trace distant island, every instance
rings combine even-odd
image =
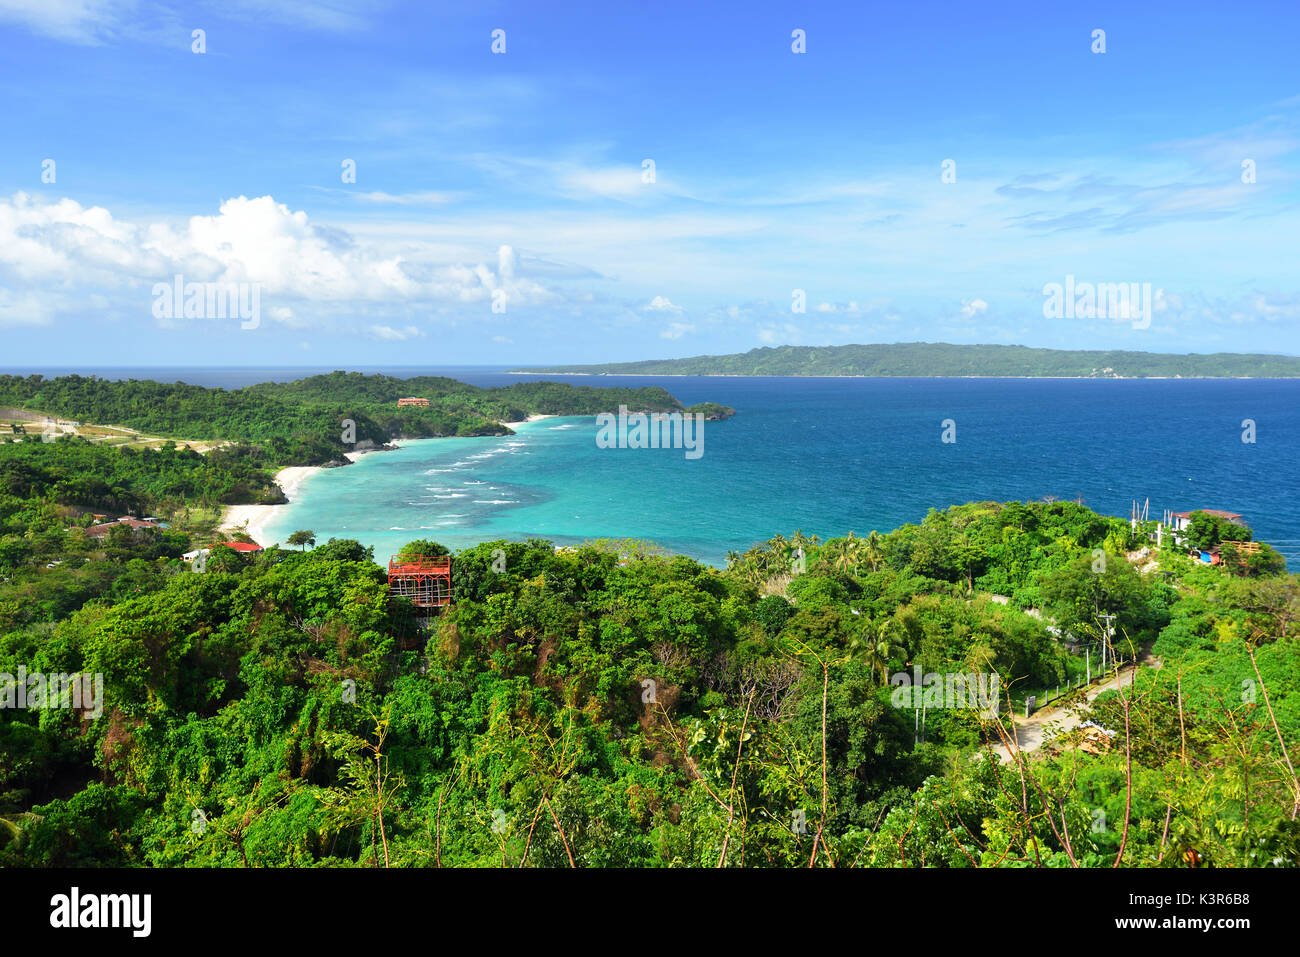
[[[616,363],[538,367],[516,371],[530,373],[602,375],[665,375],[921,377],[1192,378],[1247,378],[1300,377],[1300,358],[1280,355],[1223,353],[1185,355],[1116,350],[1059,350],[1012,345],[927,343],[893,343],[815,347],[795,346],[764,347],[737,354]]]

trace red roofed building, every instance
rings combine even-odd
[[[416,607],[442,607],[450,604],[451,586],[451,557],[406,556],[390,558],[388,578],[390,595],[409,598]]]
[[[254,543],[236,542],[221,542],[214,544],[226,547],[238,552],[249,553],[254,553],[262,551],[263,547]]]

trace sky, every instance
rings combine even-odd
[[[330,0],[229,0],[165,4],[134,0],[0,0],[0,367],[88,365],[507,365],[634,360],[744,351],[758,346],[933,341],[1182,352],[1300,352],[1300,3],[872,3],[409,3]],[[1131,284],[1147,316],[1113,308],[1048,315],[1049,284]],[[246,311],[230,315],[213,292],[230,290]]]

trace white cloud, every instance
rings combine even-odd
[[[613,167],[597,169],[574,168],[562,173],[559,178],[560,187],[567,193],[578,195],[592,195],[609,198],[627,199],[640,194],[656,185],[643,182],[641,166]]]
[[[97,45],[122,38],[153,43],[175,43],[180,48],[189,48],[191,23],[196,11],[183,9],[183,4],[147,3],[133,0],[0,0],[0,23],[14,23],[45,37],[81,45]],[[214,18],[252,23],[262,27],[269,23],[340,33],[361,31],[369,26],[368,17],[385,5],[385,0],[221,0],[203,11],[203,20]]]
[[[0,22],[16,23],[40,35],[76,44],[95,45],[117,33],[125,16],[136,7],[134,0],[42,0],[36,3],[29,0],[0,0]]]
[[[358,303],[395,308],[407,303],[484,304],[484,313],[494,291],[503,290],[512,308],[554,302],[561,297],[536,281],[518,275],[518,257],[510,245],[497,246],[495,268],[482,260],[446,261],[453,253],[442,243],[394,240],[382,236],[356,237],[341,229],[313,224],[304,211],[293,211],[269,196],[231,198],[222,203],[216,215],[196,215],[183,222],[133,222],[117,219],[103,207],[83,207],[73,200],[43,201],[21,192],[0,201],[0,277],[29,288],[39,286],[43,298],[56,305],[54,312],[85,307],[90,292],[104,294],[129,310],[144,303],[140,290],[182,274],[186,282],[260,282],[264,305],[273,319],[291,325],[304,325],[326,312],[342,312]],[[31,314],[11,301],[7,313]],[[56,295],[80,289],[81,295]]]
[[[447,192],[429,191],[424,191],[399,194],[392,194],[380,191],[353,194],[360,202],[382,205],[415,206],[443,205],[455,200],[455,194]]]
[[[675,305],[668,298],[661,296],[655,296],[650,303],[643,307],[644,311],[661,312],[667,312],[680,315],[683,311],[682,307]]]
[[[224,15],[259,23],[274,22],[291,26],[299,26],[331,32],[343,33],[361,30],[370,25],[366,15],[372,15],[387,4],[382,0],[221,0],[220,9]]]
[[[52,320],[49,308],[42,302],[40,297],[30,293],[21,295],[15,293],[0,286],[0,326],[11,325],[46,325]]]
[[[374,338],[385,341],[404,341],[424,335],[416,326],[407,326],[400,330],[384,325],[373,325],[368,328],[369,334]]]
[[[660,337],[664,339],[675,340],[680,338],[687,333],[692,333],[696,331],[695,325],[689,323],[677,322],[672,322],[667,329],[661,331]]]
[[[961,303],[961,315],[965,318],[972,318],[987,312],[988,308],[988,303],[984,300],[980,298],[971,298],[969,299],[963,299]]]

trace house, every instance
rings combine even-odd
[[[396,402],[398,407],[410,406],[425,407],[430,406],[430,402],[427,398],[413,397],[401,398]]]
[[[1240,514],[1217,509],[1198,509],[1191,511],[1170,513],[1170,526],[1175,533],[1184,531],[1189,527],[1192,515],[1197,511],[1225,520],[1240,526],[1245,525]]]
[[[222,542],[214,544],[222,546],[241,553],[254,553],[262,551],[263,547],[254,543],[236,542]]]
[[[193,564],[201,559],[205,561],[213,548],[220,547],[225,547],[240,553],[253,554],[264,550],[262,546],[253,543],[237,542],[219,542],[183,554],[182,559],[188,563]],[[197,570],[202,570],[201,563]]]
[[[163,529],[169,526],[152,518],[138,519],[128,516],[124,516],[114,521],[93,525],[85,529],[86,536],[93,539],[101,539],[107,536],[114,527],[124,526],[137,532],[143,529]]]

